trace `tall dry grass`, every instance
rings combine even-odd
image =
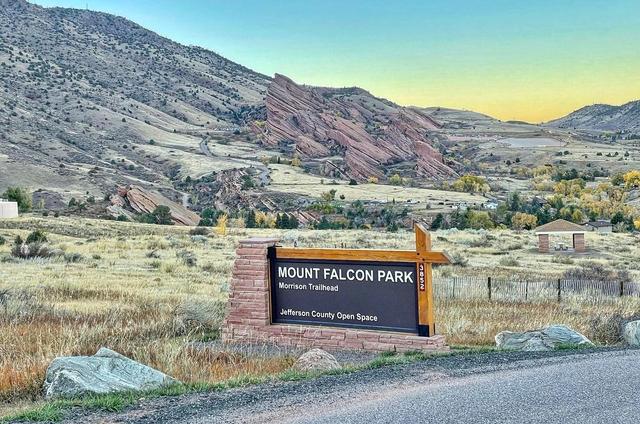
[[[288,368],[292,359],[249,353],[225,353],[191,348],[191,342],[215,339],[223,316],[237,241],[249,235],[278,235],[284,245],[323,247],[407,249],[413,248],[414,235],[410,232],[271,230],[253,230],[230,228],[226,236],[189,234],[189,228],[171,227],[81,219],[30,217],[0,222],[0,235],[10,241],[0,248],[0,401],[14,403],[18,400],[39,398],[46,368],[56,356],[93,354],[100,346],[106,346],[167,373],[185,382],[216,382],[235,376],[272,374]],[[616,317],[636,314],[640,308],[636,303],[623,301],[593,304],[578,301],[534,303],[447,300],[436,306],[437,329],[453,344],[476,345],[493,344],[493,335],[502,330],[525,330],[553,323],[566,323],[598,341],[611,342],[602,335],[603,329],[615,327]],[[630,235],[613,235],[609,238],[588,234],[587,243],[599,248],[591,256],[570,258],[570,262],[535,253],[535,237],[528,233],[465,231],[445,231],[433,234],[434,248],[457,252],[468,260],[467,266],[439,267],[435,277],[446,274],[495,275],[558,273],[586,261],[599,261],[613,267],[624,267],[637,277],[638,242]],[[10,254],[11,241],[19,235],[23,238],[36,227],[46,231],[51,247],[66,253],[55,258],[30,260],[14,259]],[[519,266],[511,267],[514,261],[500,261],[507,255],[515,259]],[[625,251],[614,254],[616,246],[628,246]]]

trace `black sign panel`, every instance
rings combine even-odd
[[[271,257],[271,294],[272,322],[310,325],[320,325],[409,332],[417,333],[417,315],[416,266],[415,262],[399,263],[297,259],[279,259]]]

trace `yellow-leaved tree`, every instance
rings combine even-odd
[[[226,235],[227,230],[228,216],[227,214],[222,214],[217,218],[216,230],[219,235]]]
[[[537,226],[537,217],[531,214],[520,212],[516,212],[513,216],[511,222],[512,228],[515,230],[521,230],[525,229],[530,230]]]
[[[625,188],[630,189],[636,188],[640,188],[640,170],[633,170],[624,174],[623,179],[625,184]]]

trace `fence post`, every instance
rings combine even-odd
[[[619,288],[620,294],[619,292],[620,297],[623,297],[624,295],[624,281],[621,280],[620,283],[620,290]]]
[[[561,279],[558,279],[557,282],[557,301],[560,302],[561,302]]]
[[[488,300],[491,300],[492,296],[492,284],[491,277],[489,276],[487,281],[488,295]]]
[[[452,299],[455,299],[455,292],[456,282],[457,278],[455,278],[453,279],[452,290]]]
[[[528,300],[528,289],[529,283],[528,279],[525,283],[525,301]]]

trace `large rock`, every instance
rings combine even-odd
[[[307,372],[329,371],[334,370],[341,369],[342,367],[337,361],[334,356],[323,350],[315,348],[306,352],[297,359],[292,368],[298,371]]]
[[[305,158],[328,159],[323,172],[328,175],[346,176],[363,181],[372,176],[383,177],[385,166],[406,162],[416,169],[418,175],[433,178],[449,178],[457,174],[447,163],[426,133],[441,126],[427,114],[419,109],[402,107],[385,100],[377,98],[364,90],[357,88],[334,89],[299,85],[283,75],[276,74],[268,88],[266,100],[267,117],[266,124],[254,127],[265,144],[272,147],[288,147]],[[338,155],[342,156],[341,160],[333,160]]]
[[[54,359],[47,370],[44,386],[45,397],[66,397],[87,394],[101,394],[120,391],[137,391],[157,388],[168,385],[180,383],[178,381],[157,370],[132,360],[118,353],[106,348],[101,348],[94,356],[83,356],[61,357]]]
[[[542,329],[524,332],[517,332],[503,331],[495,336],[496,344],[499,349],[525,351],[546,351],[553,350],[559,347],[593,346],[593,343],[583,335],[564,325],[552,325]]]
[[[640,346],[640,320],[635,320],[637,321],[632,321],[625,324],[623,331],[623,337],[627,344],[631,346]]]
[[[117,194],[112,195],[110,199],[112,205],[106,210],[115,218],[123,214],[131,218],[131,214],[123,212],[127,207],[138,213],[151,213],[159,206],[167,206],[170,211],[172,221],[177,225],[195,226],[199,224],[200,218],[197,214],[189,210],[182,205],[170,200],[158,192],[145,189],[139,186],[133,185],[125,187],[118,187]]]

